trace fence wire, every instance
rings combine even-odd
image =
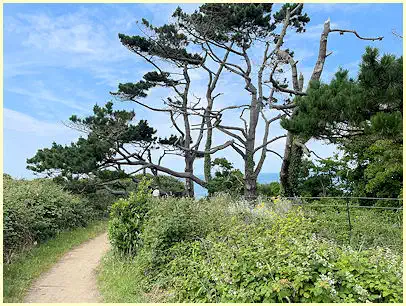
[[[341,208],[339,207],[349,208],[372,209],[397,210],[402,210],[404,206],[377,206],[351,205],[348,203],[352,200],[360,200],[383,201],[392,201],[403,202],[403,199],[397,198],[390,198],[368,197],[282,197],[282,199],[286,199],[291,200],[300,201],[300,203],[295,203],[292,205],[298,205],[303,206],[308,205],[314,207],[334,207]],[[345,200],[346,205],[332,205],[316,204],[303,203],[302,200],[323,200],[328,199]]]
[[[368,197],[352,197],[348,196],[334,197],[305,197],[280,197],[280,199],[285,199],[293,201],[292,205],[313,208],[321,208],[325,207],[336,208],[341,208],[346,209],[348,225],[349,241],[351,241],[352,233],[351,208],[360,209],[374,209],[391,210],[397,212],[403,210],[403,203],[403,199],[399,198],[390,198]],[[354,200],[359,200],[382,201],[396,201],[402,204],[402,206],[379,206],[373,205],[369,206],[357,205],[350,205],[350,201]],[[329,200],[327,199],[343,200],[347,204],[343,205],[314,204],[307,202],[310,200]],[[276,197],[265,197],[265,199],[273,201]],[[261,198],[264,199],[264,197]]]

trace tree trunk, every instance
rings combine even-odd
[[[255,147],[256,131],[260,109],[260,106],[256,97],[256,90],[251,89],[251,98],[250,115],[249,126],[245,146],[245,180],[244,178],[245,185],[244,196],[246,200],[251,201],[255,200],[257,197],[257,188],[256,183],[257,175],[255,174],[255,170],[254,153]],[[253,88],[253,86],[250,87]]]
[[[186,197],[190,197],[193,198],[194,196],[194,182],[190,178],[186,178],[185,181],[185,187]],[[193,174],[193,167],[194,159],[188,152],[185,156],[185,172],[187,172]]]
[[[303,155],[303,148],[293,143],[296,136],[289,132],[288,133],[285,148],[284,156],[280,173],[281,195],[286,196],[295,196],[298,179],[298,172]],[[318,58],[315,65],[309,84],[312,81],[319,81],[322,73],[327,55],[327,42],[330,29],[330,20],[327,20],[324,24],[323,31],[320,38]],[[309,139],[298,139],[304,146]],[[292,119],[295,116],[297,109],[295,109],[292,115]]]
[[[293,135],[290,131],[289,133],[288,131],[285,146],[284,155],[280,172],[280,179],[281,195],[284,196],[292,196],[289,184],[289,167],[290,163],[291,151],[293,140]]]
[[[188,67],[189,66],[185,65],[183,70],[183,74],[186,81],[185,89],[182,96],[183,102],[183,115],[185,139],[184,147],[190,150],[192,141],[190,124],[189,121],[189,116],[187,110],[188,100],[188,96],[190,85],[190,78],[188,72]],[[185,172],[193,175],[193,169],[194,157],[191,153],[191,151],[186,151],[184,156],[185,162]],[[186,178],[185,181],[186,196],[193,198],[194,196],[194,183],[190,178]]]
[[[293,197],[297,195],[298,180],[299,178],[298,176],[301,165],[302,165],[303,149],[302,147],[295,144],[294,141],[297,137],[298,142],[305,143],[309,140],[301,139],[288,132],[287,140],[285,146],[285,151],[280,174],[281,194],[283,196],[289,197]]]
[[[247,201],[251,201],[256,200],[257,196],[257,178],[254,172],[254,166],[250,167],[250,163],[246,163],[245,172],[245,177],[244,181],[245,185],[244,193],[244,197]]]
[[[249,201],[254,201],[257,197],[257,176],[255,173],[254,151],[255,141],[255,133],[253,128],[252,132],[247,139],[246,146],[245,169],[245,177],[244,181],[245,185],[244,194],[244,198]]]
[[[205,181],[208,182],[211,180],[211,154],[205,154],[204,159],[204,173]],[[206,141],[205,146],[205,151],[209,151],[211,149],[212,143],[212,132],[213,134],[212,128],[212,124],[210,120],[209,119],[206,123],[207,129]]]

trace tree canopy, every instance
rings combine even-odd
[[[392,55],[385,55],[379,58],[378,49],[367,48],[360,65],[360,70],[357,79],[350,79],[347,70],[340,69],[329,84],[324,84],[317,81],[311,83],[306,96],[298,97],[296,103],[298,107],[298,111],[295,117],[291,119],[282,119],[282,126],[298,135],[307,136],[328,140],[332,142],[338,142],[344,139],[359,135],[366,135],[389,138],[398,142],[402,142],[402,118],[403,72],[402,57],[397,58]]]
[[[282,195],[297,195],[299,180],[297,174],[302,170],[303,153],[309,153],[305,143],[312,138],[325,140],[338,145],[343,150],[347,163],[356,163],[357,175],[364,180],[363,184],[350,188],[377,194],[388,177],[394,178],[394,185],[381,194],[397,194],[401,185],[395,183],[399,176],[400,154],[402,138],[402,59],[387,54],[381,57],[376,49],[368,48],[362,59],[359,75],[352,80],[345,69],[340,69],[328,85],[320,81],[326,59],[331,53],[326,52],[329,33],[352,33],[359,39],[369,41],[382,40],[383,37],[363,37],[353,30],[331,28],[329,19],[325,22],[321,32],[317,58],[305,92],[304,76],[299,72],[294,52],[285,46],[289,31],[296,35],[304,32],[310,19],[301,3],[286,3],[277,9],[271,3],[245,4],[210,3],[202,5],[192,13],[187,13],[178,7],[174,12],[171,21],[161,26],[155,26],[145,19],[141,22],[138,35],[119,34],[118,37],[123,46],[150,66],[151,70],[143,74],[141,79],[118,84],[117,90],[110,93],[119,101],[126,101],[150,111],[166,114],[174,132],[163,137],[157,137],[157,131],[144,120],[134,123],[135,111],[114,110],[112,102],[93,108],[93,115],[83,118],[73,115],[67,125],[86,134],[70,145],[53,144],[51,148],[40,149],[33,158],[28,159],[28,168],[34,171],[61,175],[69,179],[85,176],[98,178],[103,182],[149,169],[155,175],[162,172],[185,180],[186,195],[194,197],[194,182],[206,188],[222,184],[231,177],[242,184],[245,198],[251,200],[257,197],[257,179],[269,154],[274,154],[282,159],[280,175]],[[231,102],[226,106],[217,105],[215,99],[225,93],[218,92],[218,82],[231,74],[240,82],[242,95],[237,102],[232,95],[223,98]],[[211,155],[228,147],[232,148],[242,159],[244,171],[239,172],[220,159],[211,160]],[[195,95],[191,73],[196,70],[206,73],[206,92],[200,96]],[[163,163],[166,155],[177,155],[184,160],[184,171],[176,171]],[[204,157],[204,180],[195,174],[195,160]],[[158,87],[164,88],[166,97],[160,100],[150,99],[150,92]],[[279,121],[287,133],[274,136],[271,132],[272,124]],[[213,146],[213,134],[218,131],[228,138],[221,144]],[[284,152],[278,152],[270,147],[281,139],[286,139]],[[222,166],[222,171],[217,171],[212,178],[212,168]],[[258,139],[259,128],[265,129],[262,139]],[[384,154],[383,147],[391,150],[392,154]],[[397,167],[392,167],[395,158]],[[231,123],[224,123],[231,118]]]
[[[103,181],[113,180],[128,176],[121,167],[120,161],[126,161],[123,155],[128,158],[133,156],[141,160],[145,160],[146,153],[156,147],[156,130],[149,126],[147,120],[141,120],[136,124],[131,123],[136,115],[133,111],[113,110],[113,103],[109,102],[104,106],[95,105],[93,109],[93,115],[84,118],[80,118],[75,115],[70,117],[68,125],[86,134],[87,135],[68,145],[62,145],[53,143],[51,148],[39,149],[35,156],[27,160],[28,165],[27,168],[36,172],[44,172],[50,175],[59,175],[67,179],[71,179],[83,177],[96,177]],[[127,151],[126,146],[131,146],[134,150],[131,154]]]
[[[343,154],[341,158],[335,158],[337,162],[344,163],[345,172],[346,190],[355,196],[398,197],[402,189],[403,109],[403,69],[402,58],[387,54],[380,57],[377,49],[367,48],[359,68],[357,79],[351,79],[348,75],[348,71],[340,69],[328,85],[315,81],[309,88],[305,97],[297,98],[298,111],[296,116],[290,120],[284,119],[281,123],[285,128],[302,137],[312,137],[336,144]]]

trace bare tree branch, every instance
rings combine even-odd
[[[306,93],[299,91],[282,87],[279,85],[277,81],[275,81],[271,76],[270,82],[271,80],[272,85],[279,91],[299,96],[305,96],[306,94]]]
[[[266,146],[275,141],[282,138],[286,137],[288,135],[279,135],[281,136],[277,136],[273,138],[272,139],[267,141],[266,143],[261,145],[257,147],[254,151],[255,152]]]
[[[271,107],[272,109],[281,110],[292,109],[296,107],[297,105],[293,103],[289,103],[291,104],[277,105],[272,105]]]
[[[401,35],[398,33],[397,33],[395,29],[392,29],[392,34],[397,37],[403,39],[403,35]]]
[[[355,30],[335,29],[331,29],[330,32],[339,32],[341,36],[342,35],[345,33],[352,33],[358,38],[362,40],[368,40],[373,41],[377,40],[381,41],[384,37],[383,36],[371,38],[363,37],[358,34]]]
[[[267,152],[273,153],[274,154],[281,158],[283,161],[283,156],[277,152],[273,150],[267,149]]]
[[[182,136],[182,137],[186,137],[185,136],[184,132],[180,129],[175,120],[173,116],[173,113],[174,112],[170,111],[170,118],[172,122],[173,125],[176,129]]]
[[[243,151],[236,146],[236,143],[233,143],[231,146],[239,155],[243,157],[244,160],[246,156],[246,155]]]
[[[311,77],[310,80],[319,80],[323,69],[326,57],[326,55],[328,35],[330,31],[330,19],[328,19],[324,24],[323,30],[321,36],[319,46],[319,51],[317,60]]]

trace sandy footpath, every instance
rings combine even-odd
[[[24,302],[29,303],[66,302],[66,303],[85,302],[101,302],[101,298],[97,289],[96,282],[96,275],[95,270],[99,263],[102,256],[109,248],[107,233],[105,233],[80,245],[80,246],[70,251],[61,258],[59,262],[37,280],[29,291]]]

